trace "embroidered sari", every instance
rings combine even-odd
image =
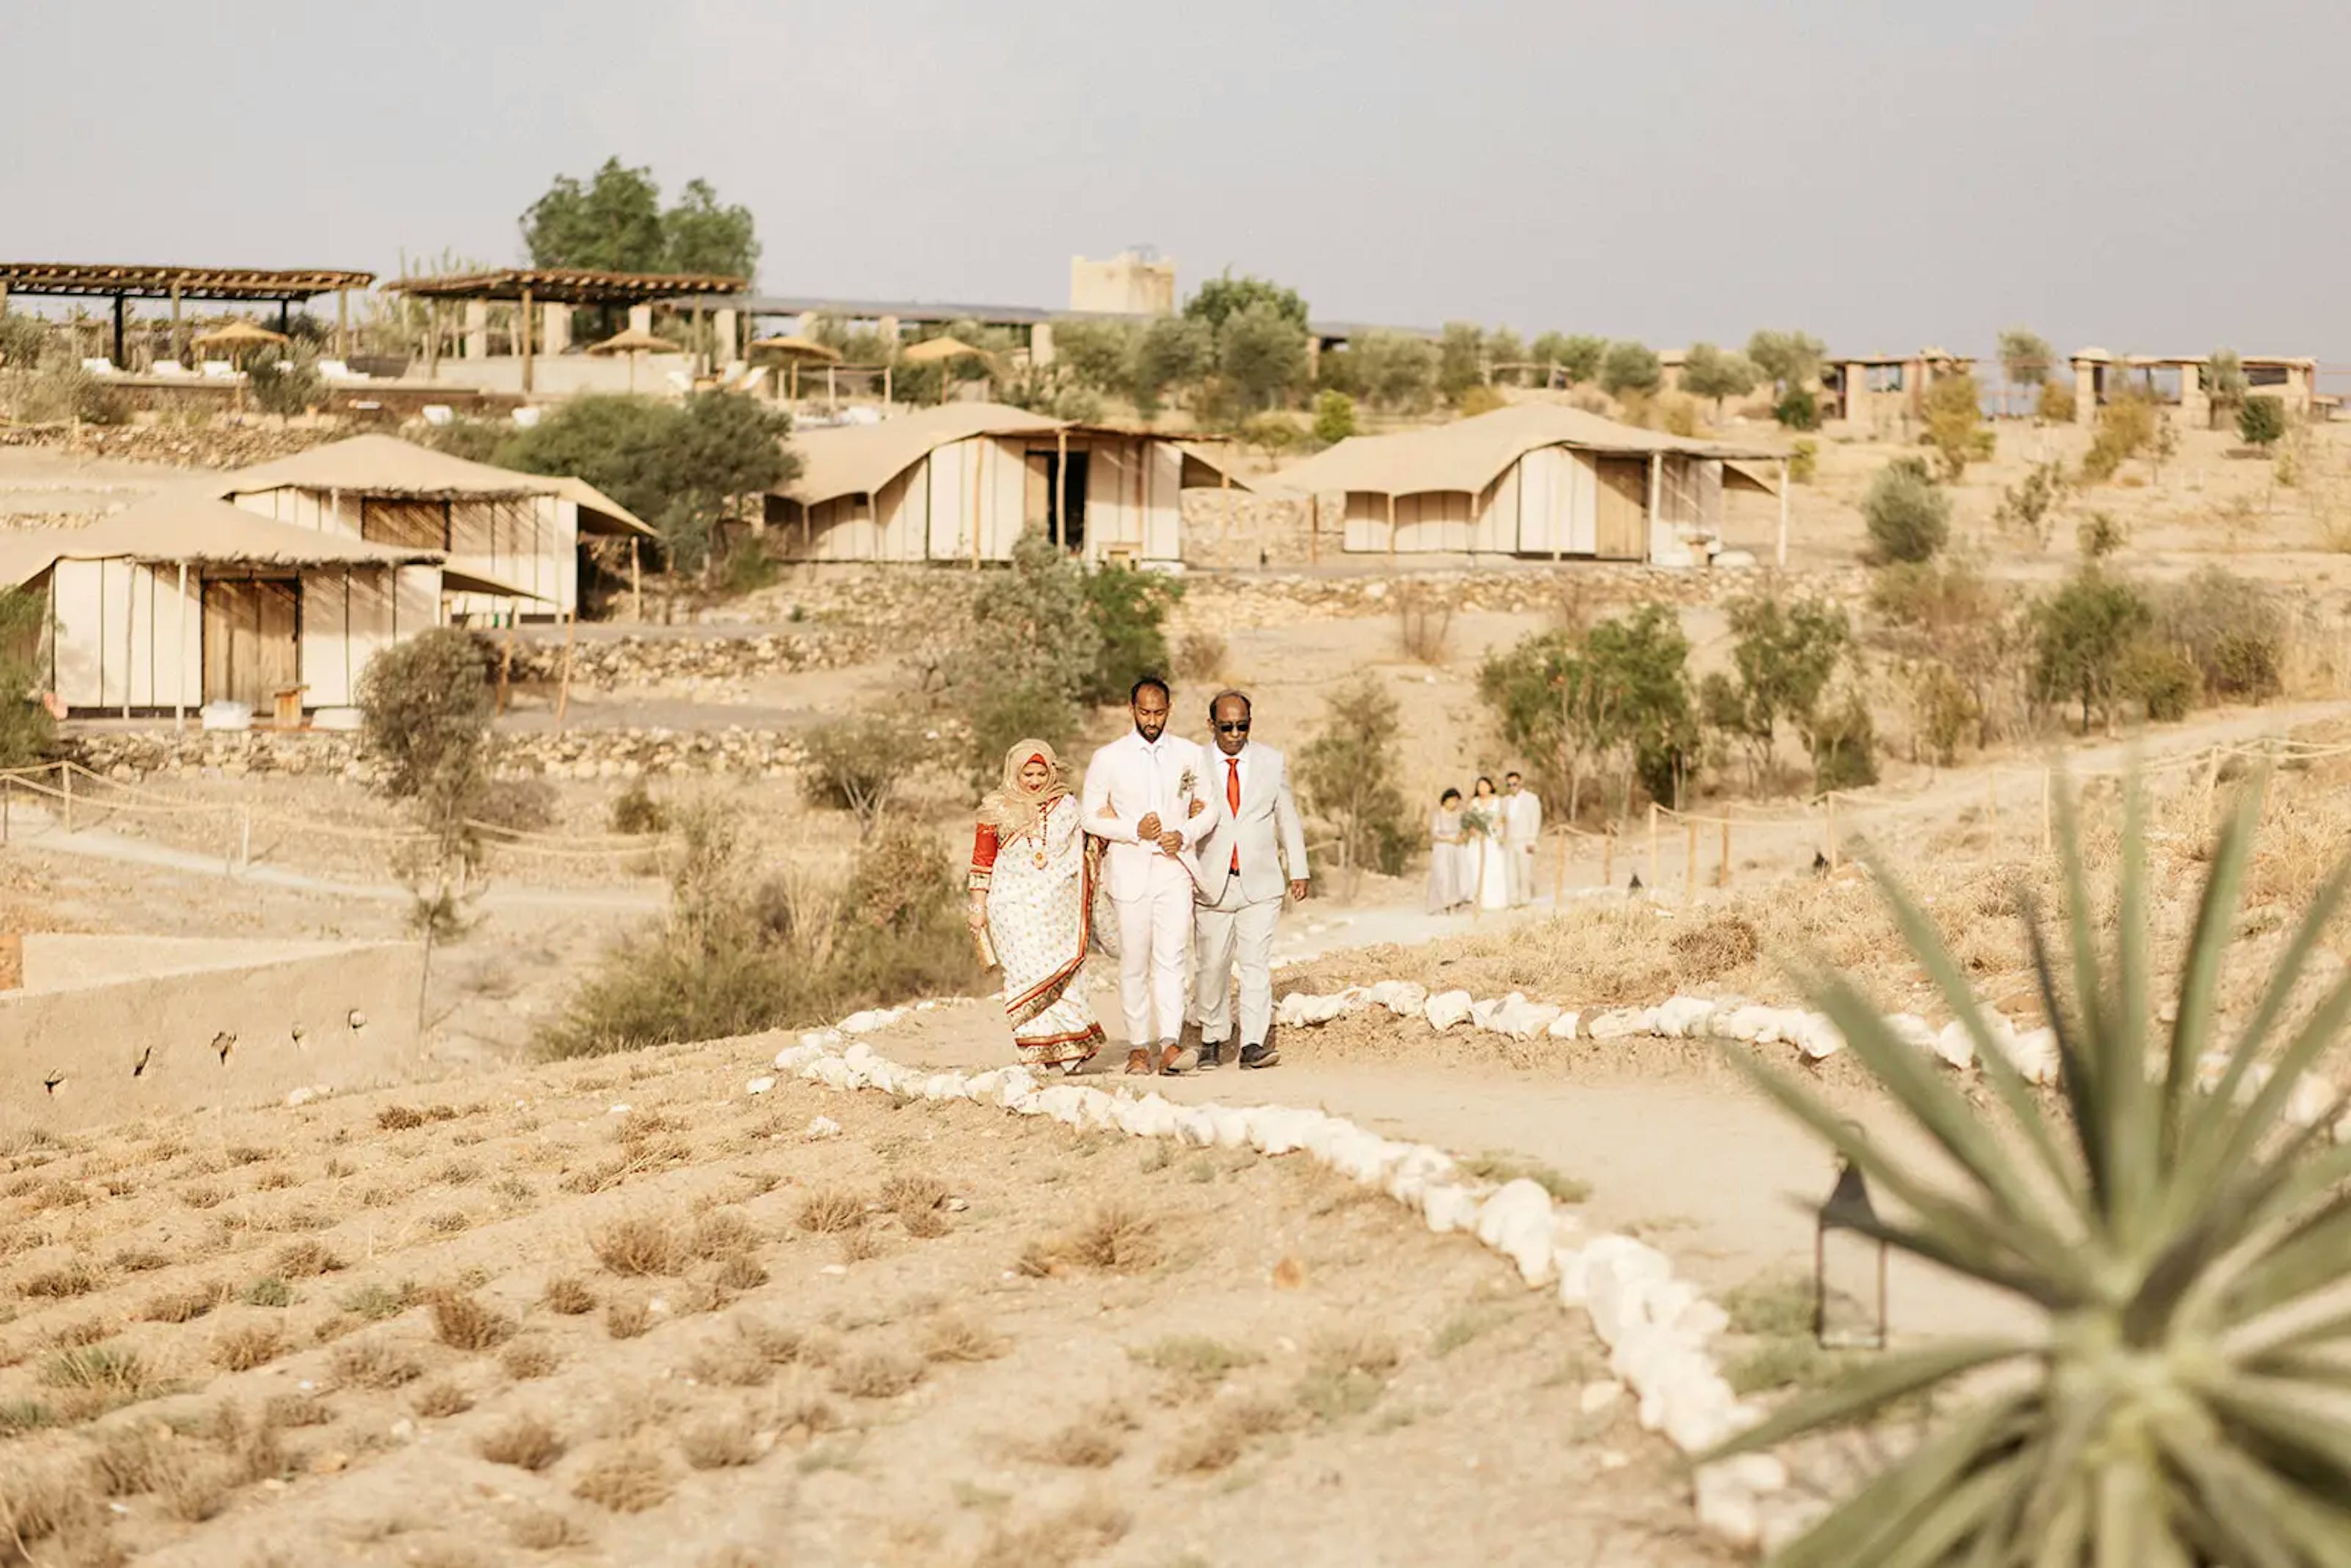
[[[1092,877],[1078,796],[1061,790],[1040,800],[1008,790],[992,799],[976,831],[969,885],[985,891],[987,933],[1004,977],[1006,1010],[1021,1059],[1028,1066],[1074,1065],[1096,1054],[1104,1034],[1075,985],[1088,948]]]

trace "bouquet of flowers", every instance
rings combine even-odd
[[[1496,837],[1498,832],[1498,821],[1495,813],[1490,809],[1480,806],[1472,806],[1466,809],[1461,815],[1461,831],[1466,839]]]

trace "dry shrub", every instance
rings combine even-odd
[[[1250,1439],[1282,1430],[1293,1418],[1290,1408],[1273,1400],[1252,1396],[1217,1402],[1209,1415],[1166,1450],[1160,1466],[1168,1474],[1204,1473],[1223,1470],[1238,1460]]]
[[[266,1426],[286,1428],[308,1427],[330,1424],[334,1418],[333,1411],[324,1401],[308,1393],[273,1396],[264,1403],[262,1419]]]
[[[289,1280],[313,1277],[341,1270],[348,1265],[325,1244],[315,1240],[304,1240],[290,1244],[280,1250],[275,1260],[272,1271],[277,1277]]]
[[[1375,1404],[1402,1357],[1395,1339],[1376,1330],[1357,1329],[1325,1334],[1317,1341],[1296,1393],[1299,1406],[1320,1421],[1332,1421],[1361,1413]]]
[[[534,1472],[548,1469],[565,1453],[566,1445],[553,1426],[537,1416],[524,1415],[511,1418],[503,1425],[481,1436],[475,1443],[476,1452],[488,1462],[512,1466]]]
[[[414,1355],[379,1338],[364,1338],[338,1344],[329,1364],[332,1375],[339,1386],[386,1390],[412,1382],[423,1375],[423,1366]]]
[[[141,1496],[155,1490],[160,1481],[166,1456],[161,1433],[165,1430],[144,1421],[114,1427],[100,1432],[87,1462],[89,1484],[101,1498]]]
[[[205,1210],[217,1207],[228,1196],[224,1189],[207,1183],[196,1183],[180,1190],[181,1200],[191,1208]]]
[[[643,1334],[652,1326],[652,1313],[648,1303],[640,1298],[614,1298],[607,1303],[605,1317],[607,1333],[612,1339],[630,1339]]]
[[[1410,580],[1397,584],[1393,597],[1397,608],[1399,645],[1405,657],[1426,666],[1443,666],[1449,653],[1449,633],[1454,607],[1444,591]]]
[[[1093,1498],[1051,1514],[1017,1530],[997,1529],[973,1562],[973,1568],[1067,1568],[1108,1550],[1123,1537],[1133,1522],[1127,1511],[1106,1500]]]
[[[583,1543],[587,1538],[585,1531],[568,1516],[551,1511],[534,1509],[517,1515],[509,1521],[507,1531],[509,1542],[524,1550],[542,1552]]]
[[[680,1450],[689,1464],[697,1470],[747,1466],[756,1462],[762,1453],[756,1426],[747,1415],[738,1412],[731,1416],[714,1417],[684,1429],[679,1437]]]
[[[508,1347],[501,1357],[501,1364],[509,1376],[518,1381],[526,1381],[550,1375],[561,1363],[560,1354],[542,1341],[531,1340],[517,1343]]]
[[[113,1268],[126,1273],[147,1272],[169,1266],[172,1260],[167,1255],[152,1248],[125,1248],[116,1253],[112,1260]]]
[[[543,1289],[541,1302],[547,1309],[560,1315],[576,1316],[593,1311],[599,1301],[591,1288],[577,1277],[566,1275],[549,1280]]]
[[[715,1283],[726,1291],[747,1291],[760,1288],[770,1281],[770,1273],[748,1252],[738,1252],[726,1257],[714,1275]]]
[[[246,1145],[234,1145],[225,1150],[225,1156],[231,1165],[241,1166],[261,1164],[278,1157],[280,1150]]]
[[[812,1194],[801,1203],[796,1218],[799,1228],[819,1234],[836,1234],[860,1228],[865,1223],[866,1216],[863,1200],[846,1189],[828,1188]]]
[[[492,1309],[470,1294],[445,1291],[431,1296],[430,1304],[436,1336],[445,1344],[461,1352],[476,1353],[490,1350],[511,1337],[517,1327],[514,1320]]]
[[[1214,683],[1224,673],[1228,658],[1228,644],[1225,638],[1211,632],[1195,631],[1185,633],[1178,641],[1175,653],[1175,674],[1182,680],[1200,684]]]
[[[1156,1219],[1122,1200],[1104,1202],[1077,1228],[1044,1242],[1031,1241],[1018,1262],[1019,1271],[1035,1276],[1055,1273],[1069,1266],[1114,1272],[1134,1272],[1152,1267],[1161,1258]]]
[[[43,1364],[39,1375],[44,1385],[68,1392],[77,1409],[89,1415],[150,1397],[164,1390],[168,1384],[161,1371],[134,1350],[110,1343],[101,1343],[59,1352]]]
[[[933,1208],[902,1212],[900,1217],[902,1228],[909,1237],[919,1239],[933,1239],[948,1234],[951,1228],[943,1210]]]
[[[1024,1450],[1025,1456],[1037,1462],[1073,1469],[1106,1469],[1123,1456],[1125,1436],[1138,1425],[1130,1411],[1121,1405],[1110,1404],[1095,1407]]]
[[[669,1219],[643,1215],[622,1218],[609,1225],[591,1239],[591,1248],[601,1265],[611,1273],[632,1277],[677,1274],[684,1269],[690,1252],[686,1242]]]
[[[698,1349],[686,1366],[688,1375],[699,1383],[749,1387],[767,1383],[778,1358],[771,1357],[760,1343],[739,1327],[733,1337]]]
[[[867,1351],[837,1363],[831,1369],[831,1387],[837,1393],[855,1398],[876,1399],[895,1397],[911,1390],[924,1376],[924,1363],[901,1354],[884,1350]]]
[[[434,1122],[444,1122],[457,1119],[460,1113],[453,1107],[443,1103],[423,1108],[396,1105],[384,1108],[377,1113],[376,1121],[379,1128],[388,1131],[410,1130]]]
[[[61,1465],[40,1467],[23,1463],[0,1471],[0,1539],[17,1549],[6,1561],[36,1561],[26,1548],[47,1540],[69,1541],[102,1530],[98,1521],[97,1502],[72,1469]]]
[[[109,1281],[105,1271],[89,1260],[76,1258],[58,1267],[37,1272],[21,1281],[18,1288],[21,1294],[32,1298],[60,1300],[89,1293],[102,1289]]]
[[[1752,923],[1737,915],[1724,915],[1676,933],[1668,944],[1678,960],[1681,976],[1687,983],[1702,983],[1754,963],[1760,953],[1760,938]]]
[[[411,1406],[418,1416],[432,1418],[441,1418],[461,1414],[472,1408],[475,1400],[459,1384],[445,1379],[427,1385],[415,1396]]]
[[[282,1190],[299,1185],[299,1178],[292,1173],[280,1167],[274,1167],[260,1173],[256,1181],[256,1190]]]
[[[217,1460],[186,1458],[176,1455],[165,1465],[155,1490],[168,1515],[187,1523],[202,1522],[219,1514],[226,1505],[233,1482],[227,1463]]]
[[[167,1290],[150,1299],[141,1309],[141,1314],[144,1321],[169,1323],[183,1323],[201,1318],[229,1299],[232,1293],[228,1286],[213,1280]]]
[[[883,1250],[882,1240],[872,1230],[862,1227],[841,1234],[838,1239],[838,1250],[841,1260],[848,1263],[861,1262],[881,1256]]]
[[[94,1318],[61,1324],[48,1333],[48,1343],[56,1348],[69,1348],[99,1343],[116,1333],[116,1325],[107,1319]],[[6,1360],[5,1353],[0,1353],[0,1360]]]
[[[640,1512],[658,1505],[671,1495],[674,1481],[657,1458],[641,1450],[630,1449],[606,1456],[586,1469],[572,1487],[574,1496],[616,1512]]]
[[[943,1205],[952,1194],[946,1182],[929,1173],[905,1172],[893,1174],[883,1180],[880,1191],[880,1200],[902,1217],[916,1212],[934,1209]]]
[[[279,1328],[272,1324],[247,1324],[225,1330],[215,1337],[212,1347],[214,1364],[230,1373],[245,1372],[264,1364],[276,1357],[284,1347],[284,1337]]]
[[[738,1209],[716,1209],[700,1217],[695,1223],[691,1244],[695,1256],[706,1261],[742,1255],[755,1249],[761,1239],[754,1225]]]
[[[931,1362],[973,1363],[998,1358],[1008,1353],[1011,1344],[1006,1339],[959,1318],[943,1317],[929,1324],[923,1336],[923,1354]]]
[[[423,1223],[428,1228],[437,1233],[446,1235],[460,1233],[470,1227],[471,1218],[463,1210],[449,1209],[438,1211],[424,1218]]]

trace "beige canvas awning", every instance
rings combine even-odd
[[[1784,455],[1772,448],[1754,444],[1704,441],[1628,425],[1576,409],[1549,404],[1521,404],[1440,426],[1384,435],[1353,437],[1273,476],[1272,485],[1282,489],[1311,493],[1355,492],[1400,495],[1451,491],[1479,494],[1529,451],[1557,445],[1607,455],[1641,455],[1668,454],[1736,461],[1771,460]]]
[[[60,560],[129,559],[147,564],[304,568],[337,566],[441,565],[444,589],[538,600],[541,595],[480,573],[447,568],[444,551],[382,545],[344,535],[279,522],[195,491],[176,491],[154,497],[83,528],[26,529],[0,534],[0,583],[16,587],[39,576]]]
[[[873,494],[940,446],[974,437],[1052,436],[1064,431],[1071,437],[1171,442],[1181,450],[1186,462],[1198,464],[1223,479],[1228,460],[1224,455],[1156,433],[1079,424],[997,402],[952,402],[865,425],[847,425],[795,431],[789,440],[803,462],[800,474],[775,494],[809,506],[845,497]],[[1234,488],[1249,488],[1236,478],[1229,481]]]
[[[597,513],[601,521],[593,527],[583,517],[582,531],[653,536],[656,530],[584,481],[572,476],[528,474],[461,458],[385,434],[362,434],[223,475],[210,483],[211,493],[225,497],[288,487],[324,492],[340,490],[358,495],[450,498],[492,498],[542,495],[562,496]]]

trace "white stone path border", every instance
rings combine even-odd
[[[1729,1320],[1657,1250],[1621,1234],[1583,1237],[1580,1220],[1531,1179],[1495,1185],[1468,1176],[1451,1155],[1430,1145],[1394,1141],[1319,1111],[1272,1105],[1178,1104],[1155,1092],[1111,1092],[1062,1082],[1042,1082],[1020,1065],[977,1072],[925,1071],[890,1061],[862,1040],[845,1046],[842,1029],[807,1033],[775,1057],[775,1070],[840,1091],[869,1089],[932,1101],[962,1100],[1052,1119],[1072,1128],[1113,1130],[1201,1147],[1252,1148],[1268,1156],[1303,1152],[1322,1165],[1416,1211],[1432,1232],[1464,1231],[1513,1262],[1530,1289],[1552,1289],[1564,1306],[1583,1308],[1610,1354],[1610,1370],[1638,1396],[1638,1420],[1687,1455],[1701,1453],[1762,1418],[1761,1408],[1736,1398],[1709,1348]],[[1705,1466],[1695,1470],[1695,1505],[1701,1526],[1737,1545],[1774,1547],[1797,1534],[1821,1511],[1818,1500],[1791,1493],[1787,1468],[1774,1456],[1758,1454]],[[895,1009],[855,1015],[841,1026],[853,1034],[872,1034],[913,1009]],[[762,1076],[746,1085],[754,1095],[772,1089],[775,1079]]]

